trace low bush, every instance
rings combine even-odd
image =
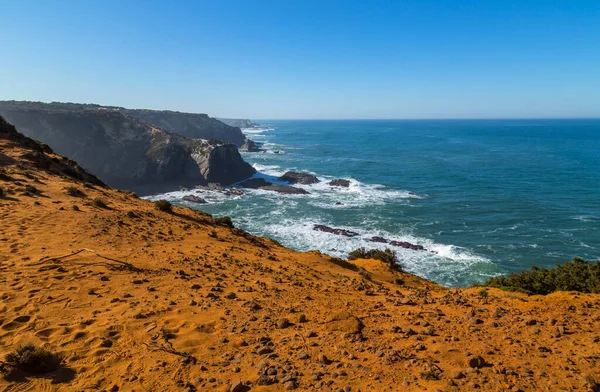
[[[67,194],[74,197],[80,197],[82,198],[86,196],[86,194],[78,188],[74,186],[67,186],[65,189]]]
[[[4,362],[0,362],[0,372],[5,375],[8,375],[15,371],[20,371],[32,374],[44,374],[55,370],[59,368],[63,361],[61,356],[39,347],[30,344],[26,344],[19,347],[11,353],[7,354]]]
[[[93,204],[98,207],[101,208],[107,209],[108,207],[107,203],[104,199],[100,197],[96,197],[93,201]]]
[[[169,201],[162,199],[155,202],[155,207],[159,210],[164,212],[171,213],[173,209],[173,206]]]
[[[389,249],[382,250],[376,249],[367,250],[364,248],[359,248],[349,253],[348,258],[350,260],[361,259],[372,259],[379,260],[386,263],[390,269],[401,271],[402,267],[399,261],[396,256],[395,252]]]
[[[576,291],[586,293],[600,293],[600,260],[592,261],[577,258],[563,264],[559,264],[554,268],[533,267],[528,271],[522,271],[518,273],[512,273],[507,276],[501,276],[490,278],[485,284],[486,286],[495,287],[507,290],[525,292],[531,294],[539,294],[543,295],[558,291]]]
[[[35,186],[31,185],[26,185],[25,188],[25,192],[28,194],[35,195],[40,193],[38,189]]]
[[[233,223],[230,217],[228,216],[222,216],[224,217],[215,218],[214,221],[217,224],[222,226],[226,226],[232,228],[234,227]]]
[[[478,293],[479,296],[483,298],[487,298],[489,294],[487,290],[485,289],[480,289]]]

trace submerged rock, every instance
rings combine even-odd
[[[336,228],[329,227],[324,225],[314,225],[313,230],[325,232],[333,234],[338,235],[349,237],[355,237],[359,235],[359,233],[344,229]]]
[[[200,197],[193,195],[187,195],[183,197],[182,200],[193,203],[200,204],[206,204],[207,202],[206,200]]]
[[[286,185],[273,184],[261,178],[254,178],[243,181],[237,185],[246,188],[266,190],[277,192],[283,194],[309,194],[309,192],[301,188],[294,187]]]
[[[318,183],[320,182],[317,177],[311,174],[307,173],[302,173],[298,172],[288,171],[282,176],[278,178],[280,181],[284,181],[288,182],[292,184],[301,184],[308,185]]]
[[[386,239],[382,237],[378,236],[375,236],[368,240],[371,242],[383,243],[387,243],[390,242]]]
[[[348,188],[350,185],[350,181],[345,179],[334,179],[328,183],[328,185],[333,186],[340,187],[344,187]]]
[[[389,244],[395,246],[401,247],[406,249],[417,250],[426,250],[423,246],[409,243],[410,242],[400,241],[390,241]]]

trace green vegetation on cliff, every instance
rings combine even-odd
[[[532,267],[530,271],[522,271],[518,273],[512,273],[507,276],[501,276],[490,278],[485,284],[486,286],[495,287],[508,290],[525,292],[531,294],[549,294],[556,291],[576,291],[586,293],[600,293],[600,260],[592,261],[577,258],[563,264],[559,264],[554,268]]]

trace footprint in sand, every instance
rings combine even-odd
[[[20,316],[16,318],[12,321],[3,325],[2,326],[1,328],[5,330],[10,331],[17,329],[23,325],[23,324],[28,322],[31,318],[30,316],[24,315],[25,316]]]

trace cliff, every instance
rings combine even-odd
[[[190,138],[213,139],[231,143],[238,147],[242,146],[246,139],[239,127],[230,126],[205,114],[188,113],[172,111],[152,110],[139,110],[119,108],[112,108],[124,114],[138,119],[170,132],[176,133]]]
[[[59,153],[70,157],[79,162],[87,169],[112,186],[131,189],[144,193],[174,190],[181,186],[205,185],[210,182],[229,184],[248,178],[256,171],[242,159],[234,145],[213,140],[192,139],[168,132],[117,111],[88,105],[76,108],[72,105],[8,105],[0,102],[0,114],[25,134],[49,145]]]
[[[252,121],[248,119],[236,119],[222,118],[218,118],[216,119],[228,125],[233,127],[244,128],[253,128],[260,127],[261,125]]]
[[[0,362],[0,370],[10,368],[8,355],[27,342],[60,356],[62,364],[40,374],[10,372],[0,378],[0,390],[63,391],[96,390],[198,391],[202,390],[243,391],[315,390],[372,391],[396,390],[409,391],[598,391],[599,366],[600,295],[563,292],[540,296],[477,288],[448,289],[412,275],[390,269],[379,260],[338,260],[316,252],[296,252],[231,226],[227,219],[213,219],[210,215],[178,206],[168,213],[132,194],[92,184],[92,176],[82,171],[74,162],[19,134],[0,120]]]
[[[58,112],[70,112],[102,110],[122,113],[123,115],[140,120],[149,124],[167,131],[191,138],[206,139],[213,139],[233,144],[239,147],[244,144],[246,137],[238,127],[230,126],[205,114],[197,113],[189,113],[165,110],[131,109],[114,106],[105,106],[94,104],[64,103],[57,102],[47,103],[23,101],[0,101],[0,116],[7,110],[19,110],[23,111],[34,110],[40,110]]]

